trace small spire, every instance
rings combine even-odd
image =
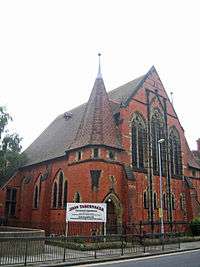
[[[100,61],[101,53],[98,53],[99,59],[99,64],[98,71],[97,78],[102,78],[101,69],[101,62]]]
[[[171,98],[171,102],[173,106],[173,92],[170,92]]]

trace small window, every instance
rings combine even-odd
[[[195,177],[196,177],[196,171],[194,170],[192,170],[192,176]]]
[[[143,195],[144,208],[147,209],[148,209],[148,201],[147,192],[145,191]]]
[[[183,210],[184,210],[184,198],[182,194],[180,196],[180,209]]]
[[[10,189],[7,189],[6,194],[5,212],[5,215],[8,216],[14,216],[16,211],[16,200],[17,190],[14,188]]]
[[[167,203],[166,194],[164,192],[163,197],[163,209],[167,209]]]
[[[114,114],[114,119],[115,123],[117,126],[120,125],[121,120],[120,117],[120,113],[119,112]]]
[[[111,175],[109,177],[110,185],[110,189],[114,189],[116,181],[116,180],[115,176]]]
[[[64,183],[64,197],[63,202],[63,206],[65,209],[67,205],[67,201],[68,189],[68,184],[67,179]]]
[[[33,205],[34,203],[34,207],[36,210],[39,206],[39,190],[38,185],[35,186],[34,195],[34,202]]]
[[[64,173],[60,172],[58,184],[58,207],[60,208],[62,207],[63,193],[63,181],[64,179],[63,174]]]
[[[172,209],[175,210],[175,197],[173,193],[171,196],[171,201]]]
[[[95,158],[99,158],[99,148],[94,148],[93,151],[93,157]]]
[[[77,161],[80,161],[82,158],[82,151],[78,151],[77,154]]]
[[[101,170],[90,170],[91,179],[91,183],[92,191],[97,191],[99,188],[99,181],[101,173]]]
[[[108,155],[109,159],[114,160],[115,158],[115,152],[113,150],[109,150],[108,153]]]
[[[80,203],[81,201],[80,193],[78,192],[76,192],[74,196],[74,202],[76,203]]]
[[[157,209],[157,195],[154,191],[153,197],[154,209]]]
[[[56,208],[57,206],[57,184],[55,181],[53,191],[53,208]]]

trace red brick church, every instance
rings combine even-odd
[[[44,229],[49,233],[59,233],[59,225],[65,224],[65,208],[67,202],[107,202],[107,225],[114,225],[117,233],[122,226],[144,225],[147,231],[156,231],[156,227],[159,223],[160,193],[160,185],[159,174],[162,173],[162,190],[163,212],[165,228],[179,223],[185,225],[200,213],[200,141],[197,151],[191,152],[184,135],[184,130],[172,105],[155,68],[153,66],[146,74],[107,93],[101,73],[100,68],[90,96],[88,102],[58,116],[49,126],[25,151],[27,162],[8,181],[1,184],[0,195],[0,216],[6,218],[9,224],[32,227],[38,226]]]

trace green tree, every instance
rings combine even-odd
[[[22,138],[16,133],[10,134],[8,130],[6,128],[8,124],[12,119],[12,117],[7,113],[5,108],[4,107],[0,107],[0,184],[7,178],[11,176],[25,161],[25,157],[24,155],[20,153],[22,148],[21,144]]]

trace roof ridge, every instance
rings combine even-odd
[[[60,157],[65,155],[65,151],[67,150],[69,146],[72,142],[76,134],[77,130],[82,118],[82,115],[86,107],[87,101],[66,111],[55,117],[51,122],[33,142],[22,152],[27,154],[27,161],[23,167],[41,163],[51,159]],[[112,110],[112,115],[116,114],[115,113],[117,109],[118,112],[117,104],[120,108],[120,103],[125,99],[130,96],[135,89],[138,83],[142,76],[137,78],[118,87],[113,89],[107,93],[106,92],[109,102],[109,104]],[[65,119],[64,114],[67,112],[72,113],[72,117],[68,120]],[[120,145],[120,136],[118,139]],[[116,130],[117,128],[115,124]]]

